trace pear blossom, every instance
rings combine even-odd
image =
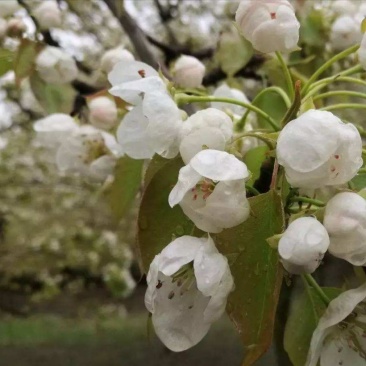
[[[225,113],[214,108],[209,108],[198,112],[189,117],[183,124],[181,131],[181,140],[179,150],[183,160],[187,164],[203,147],[218,150],[224,150],[227,143],[231,138],[233,134],[233,124],[231,118]]]
[[[330,41],[333,49],[339,51],[343,50],[347,48],[360,42],[362,38],[361,28],[360,21],[359,23],[355,17],[344,15],[336,19],[331,28]]]
[[[192,158],[188,164],[180,170],[177,183],[169,195],[169,203],[172,208],[179,203],[183,211],[194,223],[201,230],[212,233],[220,233],[223,229],[233,227],[245,221],[249,216],[250,210],[249,203],[246,197],[245,180],[249,178],[249,173],[245,164],[232,155],[227,152],[207,149],[200,152]]]
[[[346,291],[330,302],[329,306],[320,320],[316,329],[313,334],[307,360],[305,366],[317,366],[320,359],[320,366],[335,366],[339,365],[348,366],[363,366],[366,362],[366,283],[358,288]]]
[[[75,60],[69,55],[60,49],[52,46],[48,46],[43,49],[37,57],[36,62],[36,67],[39,74],[41,78],[45,81],[50,83],[61,84],[68,83],[72,81],[77,77],[78,73],[78,69]]]
[[[352,192],[343,192],[334,196],[326,205],[324,220],[324,224],[330,236],[330,243],[329,252],[335,256],[344,259],[357,266],[361,266],[366,265],[366,200],[357,194]]]
[[[366,34],[364,34],[362,38],[362,39],[359,50],[358,51],[358,55],[360,63],[365,71],[366,69]]]
[[[0,17],[5,18],[12,15],[21,8],[17,0],[8,0],[4,1],[1,1],[0,12]]]
[[[108,91],[113,95],[122,99],[128,103],[135,105],[141,103],[144,95],[153,92],[167,93],[165,84],[155,69],[144,63],[139,61],[121,61],[116,64],[113,69],[108,75],[108,79],[113,87]]]
[[[132,53],[122,47],[116,47],[118,48],[111,49],[105,52],[101,59],[100,68],[101,70],[107,74],[111,72],[116,64],[120,62],[126,61],[131,62],[129,61],[134,61],[135,59]]]
[[[110,134],[99,130],[91,126],[86,125],[81,127],[65,139],[57,151],[56,162],[59,170],[63,172],[76,173],[96,181],[104,181],[113,171],[117,158],[121,156],[122,152],[114,137]]]
[[[34,123],[33,127],[37,134],[37,138],[36,139],[37,143],[43,146],[51,148],[57,148],[72,132],[76,131],[79,127],[72,117],[66,114],[59,113],[55,113],[48,116],[39,120]]]
[[[56,28],[62,26],[62,15],[60,10],[56,1],[52,0],[47,0],[49,1],[44,1],[36,7],[33,13],[34,16],[38,22],[39,26],[44,30],[47,30],[51,28]]]
[[[23,34],[27,29],[27,27],[25,23],[21,18],[17,18],[13,17],[14,18],[10,18],[7,22],[7,29],[6,31],[8,36],[11,37],[21,37]]]
[[[326,186],[340,185],[346,183],[354,177],[363,163],[362,156],[362,143],[360,135],[356,127],[352,124],[345,124],[338,117],[327,111],[309,110],[296,119],[288,123],[280,133],[277,143],[277,157],[279,164],[284,167],[288,182],[294,187],[303,188],[318,188]]]
[[[6,36],[7,30],[7,21],[5,19],[1,18],[0,19],[0,40],[1,40]]]
[[[288,0],[242,0],[236,14],[236,22],[244,37],[251,42],[254,48],[259,51],[264,53],[268,53],[277,51],[282,52],[290,52],[296,49],[299,38],[299,32],[300,24],[297,19],[293,8]]]
[[[303,217],[293,221],[288,227],[279,241],[278,251],[284,268],[290,273],[295,274],[313,273],[319,266],[329,246],[329,236],[324,226],[313,217]]]
[[[225,98],[234,99],[246,103],[250,103],[248,99],[244,93],[238,89],[234,88],[230,88],[226,83],[224,83],[214,91],[213,96],[219,98]],[[229,103],[217,102],[212,102],[211,105],[213,107],[228,113],[232,115],[236,118],[240,118],[246,112],[246,108],[238,105],[234,105]]]
[[[206,69],[205,65],[196,58],[192,56],[182,55],[176,62],[173,69],[173,75],[175,83],[180,86],[186,88],[197,88],[201,86]]]
[[[102,97],[97,97],[92,99],[88,104],[89,108],[89,120],[92,125],[97,128],[108,130],[115,126],[117,121],[118,113],[116,104],[113,100],[104,96],[100,96]]]
[[[228,295],[234,289],[234,283],[227,260],[216,248],[212,238],[198,238],[190,236],[183,236],[174,240],[157,255],[152,262],[147,277],[148,287],[145,296],[145,306],[152,315],[152,320],[156,333],[162,342],[171,350],[177,352],[184,351],[199,343],[208,332],[212,323],[216,321],[221,317],[225,310]]]
[[[156,91],[145,95],[143,102],[136,106],[125,116],[117,130],[117,139],[124,152],[131,157],[137,159],[150,159],[155,153],[167,158],[173,158],[178,154],[179,148],[179,140],[181,124],[181,112],[168,94]]]

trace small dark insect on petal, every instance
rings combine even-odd
[[[158,279],[158,284],[156,286],[157,289],[160,289],[162,287],[163,283],[159,280]]]

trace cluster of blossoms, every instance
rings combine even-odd
[[[180,170],[177,182],[170,192],[168,200],[170,207],[178,205],[197,228],[206,233],[203,237],[183,236],[173,240],[152,261],[147,277],[148,288],[144,298],[157,334],[167,347],[174,351],[183,351],[197,344],[206,334],[211,326],[224,312],[228,296],[234,288],[234,280],[226,257],[217,251],[214,235],[243,223],[250,217],[250,202],[247,198],[246,184],[251,175],[242,159],[244,153],[258,144],[255,132],[236,136],[236,128],[247,109],[257,111],[241,91],[222,84],[203,102],[211,102],[211,106],[189,115],[179,108],[180,97],[176,90],[202,88],[206,67],[193,56],[182,56],[175,62],[172,72],[172,82],[147,64],[135,60],[133,55],[124,49],[118,48],[106,53],[101,62],[101,70],[107,74],[111,87],[108,93],[128,104],[127,111],[117,128],[118,112],[115,100],[108,96],[97,97],[89,101],[89,125],[81,125],[69,116],[56,114],[36,122],[35,126],[39,139],[57,149],[56,158],[60,170],[80,173],[94,180],[103,181],[112,173],[117,159],[125,154],[134,159],[152,159],[156,154],[166,159],[180,157],[184,165]],[[283,266],[290,274],[311,274],[318,268],[326,252],[358,266],[366,265],[366,200],[360,195],[343,187],[358,174],[363,164],[361,135],[353,124],[344,122],[329,111],[310,109],[287,122],[276,136],[276,148],[272,152],[293,192],[306,191],[308,196],[314,196],[321,190],[335,187],[339,190],[326,202],[323,222],[307,213],[292,221],[280,237],[278,251]],[[264,53],[288,53],[298,48],[300,24],[289,0],[242,0],[236,14],[236,22],[241,32],[257,51]],[[359,322],[364,322],[366,293],[364,287],[347,292],[332,302],[314,335],[307,365],[315,365],[320,357],[322,366],[331,365],[328,354],[340,343],[345,345],[336,357],[339,362],[348,357],[355,364],[365,360],[365,353],[359,345],[364,334],[353,320],[349,326],[349,315],[354,313]],[[69,82],[75,78],[77,69],[56,50],[49,47],[41,52],[37,60],[38,71],[44,80],[54,83],[58,81]],[[360,24],[357,37],[342,36],[342,27],[348,22],[341,15],[334,23],[332,33],[334,49],[341,49],[361,41]],[[254,119],[246,125],[245,133],[255,129],[256,123]],[[359,57],[362,64],[366,41],[362,41]],[[333,332],[337,323],[346,325],[342,332]],[[182,99],[189,102],[191,96],[184,93]],[[244,144],[238,145],[237,140],[244,137]],[[116,126],[116,138],[111,134]],[[358,23],[352,18],[352,26]]]

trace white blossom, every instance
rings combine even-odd
[[[299,38],[299,32],[300,24],[297,19],[293,8],[287,0],[242,0],[236,14],[236,21],[244,37],[250,41],[255,49],[264,53],[268,53],[277,51],[282,52],[289,52],[296,49]]]
[[[337,117],[328,111],[309,110],[296,119],[288,123],[280,133],[277,143],[277,158],[280,165],[284,166],[288,182],[294,187],[305,188],[318,188],[329,185],[340,185],[346,183],[354,177],[363,163],[362,156],[362,142],[359,132],[353,124],[345,124]]]
[[[196,58],[192,56],[182,55],[176,62],[173,69],[173,75],[175,83],[180,86],[186,88],[197,88],[201,86],[206,69],[205,65]]]
[[[240,90],[235,88],[231,88],[226,84],[224,83],[214,91],[213,96],[220,98],[227,98],[237,100],[246,103],[250,103],[248,99],[244,93]],[[213,107],[228,113],[232,115],[236,118],[242,117],[247,109],[241,106],[228,103],[218,102],[212,102],[211,105]]]
[[[343,50],[360,42],[362,38],[361,28],[360,24],[357,20],[357,18],[345,15],[338,18],[336,20],[333,24],[331,29],[330,40],[333,49],[339,51]]]
[[[152,92],[144,96],[143,102],[136,106],[125,116],[117,130],[117,139],[124,152],[131,157],[137,159],[146,159],[150,158],[156,153],[166,158],[173,158],[178,154],[179,146],[179,139],[181,124],[181,112],[168,94],[160,92]]]
[[[51,28],[59,28],[62,24],[62,15],[60,10],[56,1],[52,0],[47,0],[49,1],[44,1],[37,6],[34,11],[33,14],[37,21],[42,30],[47,30]]]
[[[0,17],[5,18],[12,15],[18,10],[20,9],[20,6],[17,0],[8,0],[4,1],[1,1],[0,12]]]
[[[59,170],[63,172],[79,174],[96,181],[104,181],[113,171],[117,158],[123,154],[114,137],[110,134],[90,126],[85,125],[81,127],[65,139],[57,151],[56,162]]]
[[[329,252],[335,256],[346,260],[354,265],[361,266],[366,265],[366,200],[354,192],[342,192],[333,197],[327,204],[324,219],[324,224],[330,236],[330,243]]]
[[[320,366],[364,366],[366,363],[366,334],[365,330],[366,326],[366,283],[358,288],[346,291],[330,302],[329,306],[324,314],[321,318],[316,329],[313,334],[307,360],[305,366],[317,366],[320,358]]]
[[[362,39],[359,50],[358,49],[358,54],[359,60],[363,68],[366,70],[366,34],[364,34],[362,38]]]
[[[331,6],[331,10],[333,11],[335,15],[341,15],[339,16],[346,15],[353,15],[357,12],[357,8],[355,4],[351,1],[349,0],[335,0],[330,2]]]
[[[137,61],[121,61],[116,64],[113,69],[108,75],[108,79],[113,87],[108,91],[113,95],[122,99],[128,103],[135,105],[141,103],[143,96],[149,93],[156,92],[167,93],[165,84],[159,76],[158,72],[147,64]]]
[[[22,37],[23,33],[27,30],[27,27],[23,19],[17,17],[13,17],[7,20],[7,35],[10,37]]]
[[[203,147],[218,150],[224,150],[227,143],[231,139],[233,132],[233,123],[229,116],[225,113],[214,108],[209,108],[198,112],[189,117],[183,124],[181,134],[180,153],[184,162],[187,164]]]
[[[66,114],[56,113],[39,120],[34,123],[33,127],[37,134],[36,136],[36,140],[40,145],[51,148],[57,148],[72,132],[77,131],[79,127],[72,117]]]
[[[249,203],[246,197],[245,182],[249,175],[246,165],[234,156],[223,151],[212,150],[208,149],[200,152],[191,159],[188,165],[182,168],[179,173],[178,181],[169,196],[169,203],[172,208],[179,203],[183,211],[194,223],[198,228],[204,231],[214,233],[220,233],[223,229],[233,227],[243,222],[248,218],[250,211]]]
[[[43,80],[50,83],[59,84],[63,84],[68,83],[72,81],[77,77],[78,73],[78,69],[75,60],[69,55],[57,47],[48,46],[43,50],[41,51],[36,60],[36,67],[39,74]]]
[[[7,30],[7,21],[5,19],[1,18],[0,19],[0,40],[1,40],[6,36]]]
[[[118,113],[117,107],[114,101],[110,98],[103,96],[97,97],[92,99],[88,104],[89,108],[89,120],[92,125],[97,128],[108,130],[115,126],[117,121]]]
[[[284,267],[289,273],[298,274],[312,273],[318,268],[329,246],[329,236],[324,226],[313,217],[303,217],[293,221],[286,230],[280,240],[278,249],[281,260]]]
[[[100,66],[101,70],[107,74],[111,72],[116,64],[120,62],[134,61],[135,59],[132,53],[122,47],[116,47],[118,48],[111,49],[105,52],[101,59],[101,63]]]
[[[233,290],[234,284],[227,259],[218,252],[211,238],[199,238],[188,236],[184,236],[173,240],[152,262],[147,277],[148,288],[145,295],[145,306],[152,315],[152,320],[156,333],[163,343],[171,350],[177,352],[187,350],[200,342],[210,329],[211,324],[219,319],[225,310],[228,295]]]

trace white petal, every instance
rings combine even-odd
[[[249,174],[246,165],[234,156],[226,152],[207,149],[200,152],[190,161],[190,166],[200,175],[215,181],[235,180],[248,178]]]
[[[105,181],[108,176],[113,174],[114,169],[116,164],[116,158],[112,156],[105,155],[95,160],[91,163],[89,168],[90,170],[90,177],[94,180],[101,182]]]
[[[141,106],[136,106],[125,116],[117,130],[117,140],[126,154],[135,159],[150,159],[154,154],[154,150],[149,141],[149,137],[147,133],[148,121],[143,114]]]
[[[181,201],[187,192],[191,189],[198,183],[202,176],[195,171],[190,165],[188,165],[182,168],[181,167],[179,174],[177,183],[170,193],[169,198],[169,204],[172,208]]]
[[[147,309],[150,313],[154,313],[155,309],[155,299],[157,295],[157,289],[156,287],[158,282],[159,268],[160,254],[156,255],[150,265],[146,280],[147,280],[147,286],[148,284],[147,290],[145,294],[145,305]]]
[[[242,102],[246,103],[250,103],[249,101],[243,92],[237,89],[231,88],[225,83],[219,87],[215,90],[213,96],[217,97],[235,99]],[[212,107],[224,111],[230,111],[232,114],[241,116],[246,112],[246,108],[240,106],[227,103],[219,102],[211,102]]]

